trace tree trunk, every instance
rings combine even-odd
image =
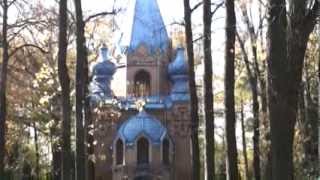
[[[6,106],[6,91],[7,77],[7,73],[9,57],[8,51],[9,47],[7,39],[7,29],[8,9],[8,4],[7,0],[3,0],[2,2],[3,8],[2,17],[3,15],[2,30],[2,50],[3,48],[2,57],[1,75],[0,90],[0,177],[4,177],[5,176],[4,171],[4,159],[6,152],[5,148],[6,144],[6,140],[5,136],[6,130],[6,115],[7,111]]]
[[[293,146],[294,128],[297,116],[297,106],[302,74],[303,65],[306,47],[309,36],[314,27],[315,23],[316,13],[319,9],[319,2],[315,1],[311,11],[307,11],[304,7],[307,7],[305,1],[291,1],[289,5],[289,24],[287,25],[286,0],[269,0],[269,7],[268,44],[268,91],[269,113],[271,132],[272,166],[272,180],[293,179]]]
[[[266,61],[265,59],[261,59],[262,63],[261,61],[262,66],[261,70],[256,69],[256,72],[260,72],[258,75],[258,81],[260,89],[260,95],[259,93],[261,104],[261,110],[260,121],[263,134],[259,135],[267,142],[263,148],[265,152],[263,155],[264,165],[265,166],[261,168],[260,173],[263,173],[263,177],[267,180],[271,179],[272,170],[271,165],[271,148],[269,144],[270,140],[270,126],[268,118],[267,90],[266,77]],[[261,28],[259,32],[260,39],[261,53],[264,54],[265,52],[265,48],[263,32],[263,28],[264,14],[262,14],[262,6],[263,6],[260,2],[259,7],[259,21],[261,26],[258,28]],[[259,67],[253,66],[257,68]]]
[[[93,159],[88,157],[93,157],[94,153],[94,137],[92,133],[94,130],[93,125],[92,112],[90,108],[89,86],[90,81],[89,76],[89,66],[88,61],[85,61],[84,64],[84,82],[85,88],[84,86],[85,96],[84,110],[85,128],[85,141],[86,139],[88,145],[86,154],[87,168],[87,179],[94,179],[95,177],[95,168]]]
[[[242,15],[243,15],[246,26],[249,33],[251,48],[251,49],[253,56],[254,72],[251,71],[250,86],[251,86],[252,98],[253,106],[252,104],[252,109],[254,121],[253,149],[254,150],[253,163],[254,172],[255,180],[260,180],[260,150],[259,146],[260,132],[260,121],[259,112],[258,91],[258,82],[257,82],[259,75],[260,77],[260,72],[258,63],[257,50],[257,38],[253,24],[250,22],[246,6],[244,5],[245,6],[241,6]],[[246,66],[248,70],[249,64],[246,65]]]
[[[260,150],[259,146],[260,130],[259,108],[258,95],[258,91],[257,78],[255,77],[250,81],[253,81],[249,84],[251,84],[252,98],[252,107],[254,122],[253,126],[254,130],[253,139],[253,149],[254,153],[253,160],[253,164],[255,180],[260,180]]]
[[[38,131],[36,127],[36,123],[34,122],[33,121],[34,137],[35,150],[36,154],[36,162],[35,173],[36,171],[35,179],[38,180],[40,176],[40,167],[39,163],[40,159],[39,147],[38,142]]]
[[[245,133],[244,116],[244,112],[243,101],[241,98],[241,104],[240,115],[242,134],[242,138],[243,152],[245,167],[245,174],[246,180],[250,180],[249,176],[248,163],[247,153],[246,138]]]
[[[204,34],[204,70],[205,68],[204,77],[204,97],[205,119],[205,127],[206,149],[206,170],[207,180],[213,180],[215,176],[215,169],[214,146],[214,124],[213,101],[213,90],[212,86],[213,80],[212,65],[211,42],[211,24],[212,20],[211,5],[211,0],[203,0],[203,12]]]
[[[264,75],[263,77],[259,79],[262,79],[264,80],[262,81],[259,80],[260,86],[261,95],[260,93],[261,107],[261,123],[264,130],[264,132],[262,135],[262,139],[263,139],[268,142],[264,144],[267,144],[263,147],[264,151],[266,151],[264,155],[264,160],[265,162],[264,167],[262,167],[263,176],[265,180],[267,180],[271,179],[272,175],[272,171],[271,152],[271,148],[269,144],[270,140],[270,126],[268,118],[268,112],[267,107],[268,109],[267,96],[267,87],[265,82]]]
[[[194,70],[194,60],[193,39],[192,28],[191,13],[192,13],[189,0],[184,0],[184,11],[185,29],[186,41],[187,49],[189,76],[189,85],[191,101],[191,130],[192,150],[192,154],[193,162],[192,160],[193,172],[193,180],[199,180],[200,178],[200,152],[199,148],[198,131],[199,122],[198,109],[198,99],[196,91],[195,73]]]
[[[77,51],[76,74],[76,180],[84,180],[86,176],[86,170],[85,166],[86,162],[85,151],[85,133],[83,117],[84,110],[85,96],[85,80],[84,67],[87,61],[87,55],[86,42],[84,32],[84,24],[82,12],[81,1],[77,0],[74,0],[75,7],[76,13],[76,37]]]
[[[242,52],[245,65],[249,79],[250,89],[251,87],[252,101],[252,109],[254,122],[253,127],[254,127],[253,144],[254,157],[253,164],[254,171],[255,177],[256,180],[260,180],[260,153],[259,142],[260,132],[259,127],[260,129],[259,112],[258,91],[258,89],[257,72],[253,72],[249,62],[248,55],[245,49],[244,43],[241,39],[238,33],[237,34],[237,35],[240,46]]]
[[[264,162],[264,167],[260,168],[260,173],[263,173],[263,175],[259,175],[264,177],[264,179],[268,180],[271,179],[271,173],[272,175],[271,168],[271,148],[269,144],[270,138],[270,125],[268,119],[268,114],[267,110],[268,106],[267,101],[267,87],[266,82],[267,82],[265,73],[266,69],[266,61],[265,59],[261,59],[261,68],[262,66],[261,70],[258,69],[259,67],[255,65],[256,70],[255,71],[260,73],[257,76],[260,89],[260,95],[259,93],[261,104],[261,111],[260,120],[262,132],[263,132],[261,136],[263,140],[268,142],[263,144],[265,144],[265,146],[261,148],[263,148],[265,152],[266,153],[262,154],[262,158]],[[259,30],[258,28],[260,39],[261,53],[264,54],[265,52],[265,48],[263,32],[263,23],[265,14],[262,13],[262,6],[263,6],[260,2],[259,7]],[[262,177],[260,178],[263,179]]]
[[[50,140],[51,138],[52,157],[52,171],[51,176],[53,180],[60,180],[61,178],[61,148],[59,147],[59,143],[54,141],[54,138],[56,133],[56,129],[52,129],[51,131],[51,135]]]
[[[320,169],[320,48],[317,50],[319,51],[318,54],[318,165]],[[319,46],[317,47],[320,47],[320,36],[319,39]],[[320,31],[320,24],[319,26],[319,33]],[[319,176],[320,178],[320,175],[318,175]]]
[[[274,7],[269,9],[269,15],[268,50],[268,93],[269,111],[271,134],[272,164],[272,179],[275,180],[285,180],[283,179],[291,180],[293,179],[292,172],[292,158],[293,128],[293,122],[294,117],[288,111],[288,107],[294,104],[288,104],[289,94],[285,94],[284,90],[290,87],[285,86],[287,80],[287,73],[285,69],[287,66],[286,60],[287,56],[286,35],[286,13],[280,13],[283,11],[285,12],[283,5],[285,5],[285,0],[270,0],[270,7]],[[272,19],[278,19],[275,21]]]
[[[294,128],[297,117],[297,108],[299,92],[301,89],[302,73],[305,55],[310,33],[313,31],[314,25],[312,18],[306,17],[308,19],[302,20],[305,16],[304,12],[300,14],[296,6],[300,6],[301,5],[297,2],[291,6],[295,7],[290,9],[290,11],[294,11],[298,13],[291,15],[290,22],[288,29],[288,37],[287,41],[288,45],[288,55],[287,60],[289,64],[289,73],[288,77],[289,81],[287,80],[290,84],[285,88],[288,90],[284,90],[284,94],[288,94],[287,107],[290,107],[286,110],[291,118],[288,118],[289,132],[288,134],[290,138],[288,142],[291,143],[287,146],[292,148],[289,153],[291,159],[289,162],[289,172],[293,180],[293,172],[292,151],[294,131]],[[306,120],[309,121],[309,117],[306,117]],[[306,111],[310,110],[306,107]],[[309,24],[311,19],[312,24]],[[317,124],[314,122],[313,126]],[[301,7],[305,7],[302,4]],[[285,92],[289,90],[289,93]],[[309,112],[308,115],[312,115]]]
[[[232,180],[238,180],[239,173],[237,163],[237,148],[235,130],[235,104],[234,100],[235,98],[234,94],[235,86],[234,88],[235,80],[235,42],[236,24],[236,20],[234,6],[234,0],[225,0],[226,10],[226,36],[225,59],[225,78],[224,82],[225,86],[225,124],[227,147],[227,179]]]
[[[67,48],[68,44],[67,39],[67,26],[68,28],[67,21],[67,0],[59,0],[59,33],[58,66],[58,74],[61,87],[62,91],[61,102],[62,100],[62,176],[61,180],[71,180],[72,175],[71,148],[70,138],[71,134],[71,120],[70,113],[71,109],[70,102],[70,79],[68,74],[68,70],[66,62],[67,54]]]
[[[60,135],[61,130],[62,129],[58,128],[59,120],[57,116],[53,117],[54,121],[54,123],[50,129],[50,140],[52,157],[51,168],[52,166],[51,173],[51,178],[54,180],[60,180],[61,178],[61,138],[58,138],[58,140],[56,140]]]
[[[92,127],[93,123],[90,109],[89,100],[91,100],[87,97],[85,101],[85,115],[86,127],[85,125],[86,133],[86,140],[88,145],[87,152],[87,162],[88,160],[87,167],[87,177],[89,180],[95,178],[95,164],[92,158],[94,154],[94,136],[90,133],[92,132],[94,128]],[[87,83],[86,83],[87,85],[89,84]],[[89,73],[84,73],[87,74]],[[87,82],[89,82],[88,80]]]
[[[85,139],[87,142],[88,146],[86,154],[87,168],[87,178],[88,180],[96,178],[95,177],[95,168],[93,159],[88,157],[93,157],[94,153],[94,137],[92,133],[94,129],[93,126],[93,121],[90,107],[89,88],[89,82],[90,84],[89,75],[89,66],[88,61],[85,61],[84,64],[84,82],[85,88],[84,86],[85,96],[84,110],[85,128]]]

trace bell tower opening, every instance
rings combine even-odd
[[[151,79],[150,75],[147,71],[143,70],[141,70],[137,72],[134,77],[134,93],[135,97],[141,97],[150,96],[151,94]]]
[[[149,164],[149,143],[147,139],[143,137],[142,137],[138,140],[137,145],[137,163],[138,165]]]

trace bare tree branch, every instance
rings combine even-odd
[[[26,19],[19,21],[18,21],[13,24],[8,24],[8,29],[14,28],[18,28],[23,27],[27,25],[46,25],[45,23],[47,22],[43,20],[32,20],[32,18],[28,19]]]
[[[185,26],[185,24],[186,23],[182,22],[175,21],[169,24],[170,26],[173,25]]]
[[[211,19],[215,13],[216,13],[218,9],[224,5],[224,1],[216,5],[215,9],[212,11],[210,15],[211,15]]]
[[[243,57],[243,59],[245,63],[246,69],[248,73],[250,79],[253,79],[254,78],[254,74],[251,69],[250,66],[251,63],[250,63],[249,59],[248,54],[245,48],[244,42],[241,38],[237,30],[236,32],[236,36],[240,46]]]
[[[18,51],[26,47],[32,47],[37,49],[43,53],[44,54],[48,54],[49,52],[44,50],[44,49],[36,45],[32,44],[24,44],[14,49],[9,55],[9,57],[11,57]]]
[[[203,3],[202,1],[198,3],[191,9],[191,13],[201,6]]]
[[[90,21],[91,19],[96,18],[100,16],[115,15],[121,11],[123,9],[118,9],[116,10],[109,11],[103,12],[99,12],[101,13],[94,14],[88,17],[84,20],[84,23],[86,23]]]
[[[16,0],[12,0],[12,1],[8,3],[8,8],[13,4],[17,1]]]

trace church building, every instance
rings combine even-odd
[[[164,23],[156,0],[136,0],[135,4],[130,43],[126,51],[127,60],[126,65],[126,97],[119,97],[115,95],[111,87],[111,82],[118,67],[109,54],[107,47],[102,47],[97,61],[93,66],[91,72],[92,79],[90,85],[90,99],[92,112],[94,148],[94,171],[96,180],[191,180],[192,172],[190,102],[188,79],[188,68],[185,49],[180,47],[174,49]]]

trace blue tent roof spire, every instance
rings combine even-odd
[[[166,28],[161,15],[157,0],[136,0],[134,12],[134,17],[132,27],[131,38],[129,48],[129,52],[133,52],[140,46],[138,45],[144,44],[148,49],[150,53],[154,53],[159,48],[163,53],[167,48],[169,43],[169,39]]]

